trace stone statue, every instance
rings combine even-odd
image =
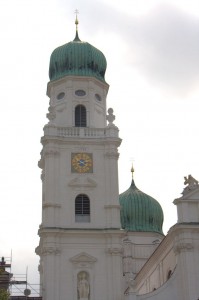
[[[87,275],[86,272],[81,272],[78,276],[78,287],[77,285],[78,293],[79,297],[77,298],[80,300],[88,300],[89,298],[90,288],[89,283],[87,279]]]
[[[113,115],[113,110],[114,109],[110,108],[108,110],[108,115],[106,117],[106,121],[107,119],[109,123],[108,126],[115,126],[113,123],[113,122],[115,119],[115,115]]]
[[[184,180],[184,185],[187,185],[183,191],[183,195],[187,193],[187,192],[196,188],[197,186],[198,188],[198,181],[190,175],[187,176],[189,177],[184,177],[185,181]]]

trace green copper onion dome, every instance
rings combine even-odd
[[[76,36],[74,40],[61,46],[57,48],[52,52],[50,60],[49,75],[50,81],[59,79],[63,77],[71,75],[72,76],[78,76],[95,77],[101,81],[105,82],[105,77],[104,79],[107,64],[106,59],[102,52],[97,49],[88,43],[86,42],[82,42],[79,38],[77,28],[76,30]],[[76,27],[78,22],[76,18]]]
[[[162,209],[160,205],[155,199],[139,190],[136,186],[133,179],[131,185],[129,189],[121,194],[120,193],[119,199],[121,207],[121,222],[122,228],[129,231],[144,232],[155,232],[163,234],[162,230],[163,218],[163,213]]]

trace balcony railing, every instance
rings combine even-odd
[[[47,124],[44,128],[44,135],[50,136],[67,137],[73,137],[82,138],[80,137],[89,138],[95,138],[95,137],[99,138],[99,137],[103,138],[110,137],[118,138],[118,134],[119,130],[116,126],[108,126],[105,128],[99,128],[79,127],[56,127],[58,126]]]

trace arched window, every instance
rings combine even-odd
[[[90,201],[86,194],[80,194],[76,197],[75,202],[75,221],[78,222],[90,222]]]
[[[86,127],[87,125],[86,114],[86,110],[85,106],[81,105],[77,105],[75,108],[75,127]]]

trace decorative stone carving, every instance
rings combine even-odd
[[[54,107],[50,106],[48,109],[49,113],[46,114],[46,116],[49,120],[49,123],[52,123],[56,116]]]
[[[45,150],[44,152],[44,156],[48,156],[46,157],[52,156],[56,156],[60,154],[60,152],[56,150],[50,149],[52,150]]]
[[[58,255],[62,252],[61,251],[59,248],[55,247],[51,246],[53,247],[44,247],[40,249],[40,255]]]
[[[105,156],[109,158],[113,158],[118,159],[119,158],[119,154],[117,149],[111,149],[111,150],[106,152],[105,155]]]
[[[113,115],[113,110],[114,109],[110,108],[108,110],[108,115],[106,115],[106,119],[109,123],[108,126],[115,126],[113,123],[113,122],[115,119],[115,115]]]
[[[122,248],[112,247],[111,247],[107,249],[107,253],[111,254],[112,255],[121,255],[123,252]]]
[[[131,272],[132,272],[133,265],[133,261],[132,257],[128,256],[130,257],[123,257],[123,273],[125,274]]]
[[[92,265],[92,264],[96,262],[97,260],[96,258],[91,256],[86,253],[83,252],[70,259],[70,261],[74,264],[78,266],[76,267],[83,268],[81,267],[88,268]]]
[[[68,183],[69,186],[76,187],[95,187],[97,186],[97,182],[92,179],[88,177],[77,177],[73,179]]]
[[[74,152],[81,152],[79,153],[84,152],[88,152],[88,148],[84,146],[80,146],[82,147],[76,147],[74,150]]]
[[[131,273],[126,273],[125,276],[125,280],[129,289],[129,291],[133,291],[133,290],[135,286],[135,282],[134,277],[135,279],[135,274]]]
[[[124,239],[123,241],[123,245],[124,251],[123,249],[124,253],[124,257],[128,257],[132,255],[132,244],[130,240],[128,238],[128,237]]]
[[[185,181],[184,180],[184,185],[187,185],[184,189],[182,193],[183,195],[187,194],[190,190],[194,190],[195,188],[199,187],[198,182],[197,180],[190,175],[187,176],[189,177],[184,177]]]
[[[191,251],[193,248],[193,244],[188,242],[177,242],[174,246],[174,251],[176,254],[181,252],[182,251]]]

